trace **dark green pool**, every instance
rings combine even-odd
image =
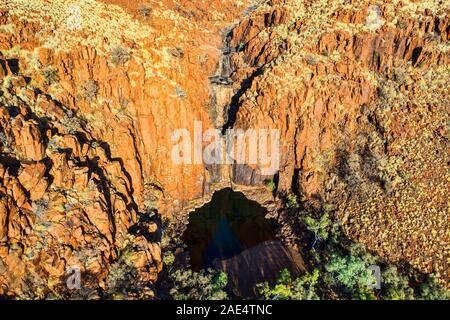
[[[267,210],[258,203],[247,199],[241,192],[234,192],[230,187],[219,191],[214,194],[211,202],[191,213],[188,227],[183,236],[183,241],[187,244],[190,257],[191,265],[192,269],[196,271],[207,268],[213,267],[213,263],[214,259],[225,260],[238,255],[242,252],[266,241],[275,240],[275,222],[265,218]]]

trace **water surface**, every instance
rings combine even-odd
[[[275,233],[276,221],[266,219],[267,210],[258,203],[247,199],[241,192],[235,192],[230,188],[226,188],[215,193],[212,198],[211,202],[196,210],[190,214],[189,224],[187,229],[183,236],[184,241],[188,247],[192,269],[196,271],[206,268],[213,267],[213,262],[215,259],[222,260],[226,260],[238,255],[245,250],[249,249],[263,242],[276,239]]]

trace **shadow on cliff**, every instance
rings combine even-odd
[[[237,92],[233,96],[230,102],[228,109],[228,114],[227,121],[224,125],[222,129],[222,134],[226,134],[226,131],[233,128],[235,123],[237,114],[239,110],[241,103],[241,98],[245,93],[251,86],[254,80],[257,76],[261,75],[263,71],[262,67],[255,70],[249,77],[242,81],[241,85]]]
[[[144,236],[147,241],[155,243],[160,243],[162,238],[162,232],[163,226],[162,219],[157,210],[153,209],[149,212],[145,213],[138,213],[138,222],[129,228],[129,233],[133,235],[140,235]],[[149,226],[156,223],[157,228],[155,232],[149,231]]]

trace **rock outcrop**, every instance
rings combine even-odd
[[[1,127],[0,186],[0,209],[1,295],[25,296],[38,293],[33,290],[45,290],[41,283],[48,284],[49,292],[58,292],[58,286],[67,275],[67,268],[77,267],[81,273],[98,279],[88,296],[96,293],[96,286],[105,287],[111,261],[117,259],[119,252],[126,247],[133,247],[131,257],[136,256],[137,261],[133,265],[139,272],[144,284],[154,281],[162,266],[160,250],[156,242],[157,229],[153,228],[146,236],[130,233],[131,229],[142,225],[138,212],[138,207],[132,197],[130,180],[120,160],[111,158],[108,146],[105,142],[96,140],[83,128],[82,121],[67,108],[27,84],[23,76],[12,73],[9,60],[0,57],[6,77],[15,83],[11,88],[4,88],[1,99],[3,105],[0,118]]]
[[[239,93],[239,100],[232,115],[231,125],[240,128],[277,128],[281,131],[280,170],[277,176],[277,192],[292,193],[306,208],[316,212],[331,210],[342,223],[348,237],[364,244],[371,250],[393,262],[408,261],[411,266],[425,273],[436,272],[448,285],[448,205],[447,201],[448,185],[446,124],[449,104],[448,88],[449,62],[448,47],[449,33],[448,10],[436,3],[388,3],[373,7],[367,1],[352,2],[351,8],[331,1],[318,2],[272,1],[241,21],[231,34],[231,46],[237,50],[231,57],[234,80],[245,84],[247,90]],[[286,236],[301,247],[301,238],[292,234],[293,226],[285,225]],[[246,183],[237,173],[234,178],[237,183]]]

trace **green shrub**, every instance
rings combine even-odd
[[[98,85],[96,81],[92,80],[88,80],[84,82],[82,87],[83,95],[86,100],[90,102],[92,102],[96,96],[98,92]]]
[[[131,284],[137,276],[136,270],[129,264],[120,259],[111,265],[106,282],[108,290],[107,293],[112,297],[117,297],[117,295],[122,295],[126,297],[130,282]]]
[[[439,286],[436,276],[432,275],[429,275],[424,283],[420,286],[419,299],[426,300],[450,300],[450,291]]]
[[[343,289],[342,292],[349,295],[353,298],[365,299],[370,298],[374,298],[372,290],[367,290],[370,283],[374,283],[376,279],[374,277],[367,264],[359,257],[352,255],[348,255],[343,257],[336,254],[333,254],[330,261],[325,266],[325,270],[331,274],[332,274],[335,281],[334,285]]]
[[[298,204],[296,196],[292,193],[289,193],[287,196],[286,201],[287,199],[286,207],[291,209],[295,209],[299,208],[299,204]]]
[[[111,264],[108,275],[105,282],[107,287],[104,293],[107,299],[116,299],[120,300],[129,299],[146,299],[152,296],[152,292],[150,292],[147,282],[139,277],[139,273],[133,264],[132,257],[134,252],[140,250],[138,246],[128,243],[118,251],[118,258]],[[88,257],[93,256],[90,253]]]
[[[163,257],[163,261],[166,266],[171,266],[175,260],[175,256],[172,251],[168,251],[164,253]]]
[[[213,288],[216,290],[221,290],[227,286],[228,280],[227,274],[223,272],[219,272],[215,274],[213,280]]]
[[[327,212],[318,219],[315,219],[309,216],[307,216],[304,220],[306,225],[308,229],[309,230],[315,234],[316,238],[316,240],[319,239],[327,240],[328,238],[333,224]]]
[[[227,277],[225,273],[211,270],[206,271],[202,270],[199,272],[194,272],[190,270],[179,269],[170,274],[170,277],[173,282],[173,286],[170,292],[170,294],[174,300],[222,300],[227,299],[227,295],[224,289],[227,283]]]
[[[80,119],[77,117],[75,115],[72,111],[69,111],[61,120],[61,124],[65,131],[70,134],[75,134],[78,130],[82,128],[82,124]]]
[[[267,282],[257,286],[258,292],[263,298],[274,300],[318,300],[319,297],[316,291],[316,286],[318,282],[320,273],[318,269],[314,269],[313,273],[308,273],[294,280],[292,278],[291,274],[287,269],[283,269],[280,274],[280,278],[277,281],[277,283],[272,289]]]
[[[58,69],[52,66],[48,66],[41,70],[41,75],[43,76],[45,84],[48,86],[49,86],[55,83],[59,80],[58,73]]]
[[[271,192],[273,193],[276,189],[276,183],[272,180],[271,180],[267,182],[266,185],[267,189]]]
[[[414,291],[409,285],[409,279],[406,277],[399,274],[397,268],[394,266],[388,266],[382,273],[382,294],[384,299],[393,300],[409,300],[414,299]]]

